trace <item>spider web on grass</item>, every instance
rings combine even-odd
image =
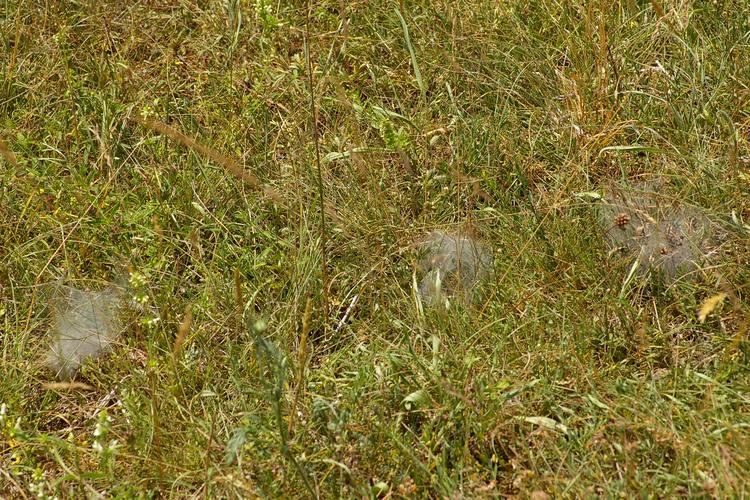
[[[604,238],[610,254],[619,256],[631,263],[638,259],[636,274],[642,278],[653,276],[667,285],[680,280],[695,280],[708,261],[716,256],[719,247],[716,228],[702,209],[673,201],[652,189],[615,186],[609,186],[600,206],[599,221],[605,231]]]

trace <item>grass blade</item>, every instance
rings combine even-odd
[[[404,34],[405,41],[409,50],[411,62],[414,70],[416,80],[423,99],[426,94],[426,89],[417,60],[413,45],[411,41],[409,30],[405,19],[399,9],[394,9],[401,23]]]

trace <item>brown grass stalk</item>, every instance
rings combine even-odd
[[[311,6],[309,1],[306,12],[306,21],[304,35],[305,54],[307,70],[309,78],[310,108],[317,174],[317,185],[319,197],[320,211],[321,253],[321,266],[323,308],[324,330],[328,324],[329,307],[328,286],[329,282],[327,266],[328,266],[327,252],[328,234],[327,236],[324,190],[320,154],[318,121],[315,97],[315,84],[314,73],[311,61],[309,41],[310,41],[310,14]]]
[[[228,170],[230,173],[247,184],[252,188],[262,192],[272,200],[278,204],[283,204],[283,200],[280,194],[275,189],[262,183],[258,177],[252,173],[245,170],[236,160],[213,149],[184,134],[178,130],[158,120],[144,117],[135,112],[131,117],[131,120],[145,127],[170,138],[184,146],[209,159]]]

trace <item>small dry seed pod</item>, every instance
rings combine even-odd
[[[621,212],[615,216],[614,222],[615,226],[616,226],[622,230],[624,230],[626,225],[630,223],[631,219],[630,215],[624,212]]]

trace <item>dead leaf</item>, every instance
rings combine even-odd
[[[49,382],[42,384],[42,387],[47,390],[96,390],[93,386],[83,383],[79,382]]]
[[[708,315],[715,309],[727,298],[727,294],[722,292],[722,293],[717,294],[710,297],[704,302],[700,309],[698,313],[698,319],[700,323],[704,323]]]
[[[178,328],[178,332],[173,348],[173,354],[178,354],[189,332],[192,322],[192,313],[189,305],[185,307],[185,311],[183,319],[181,323]]]

